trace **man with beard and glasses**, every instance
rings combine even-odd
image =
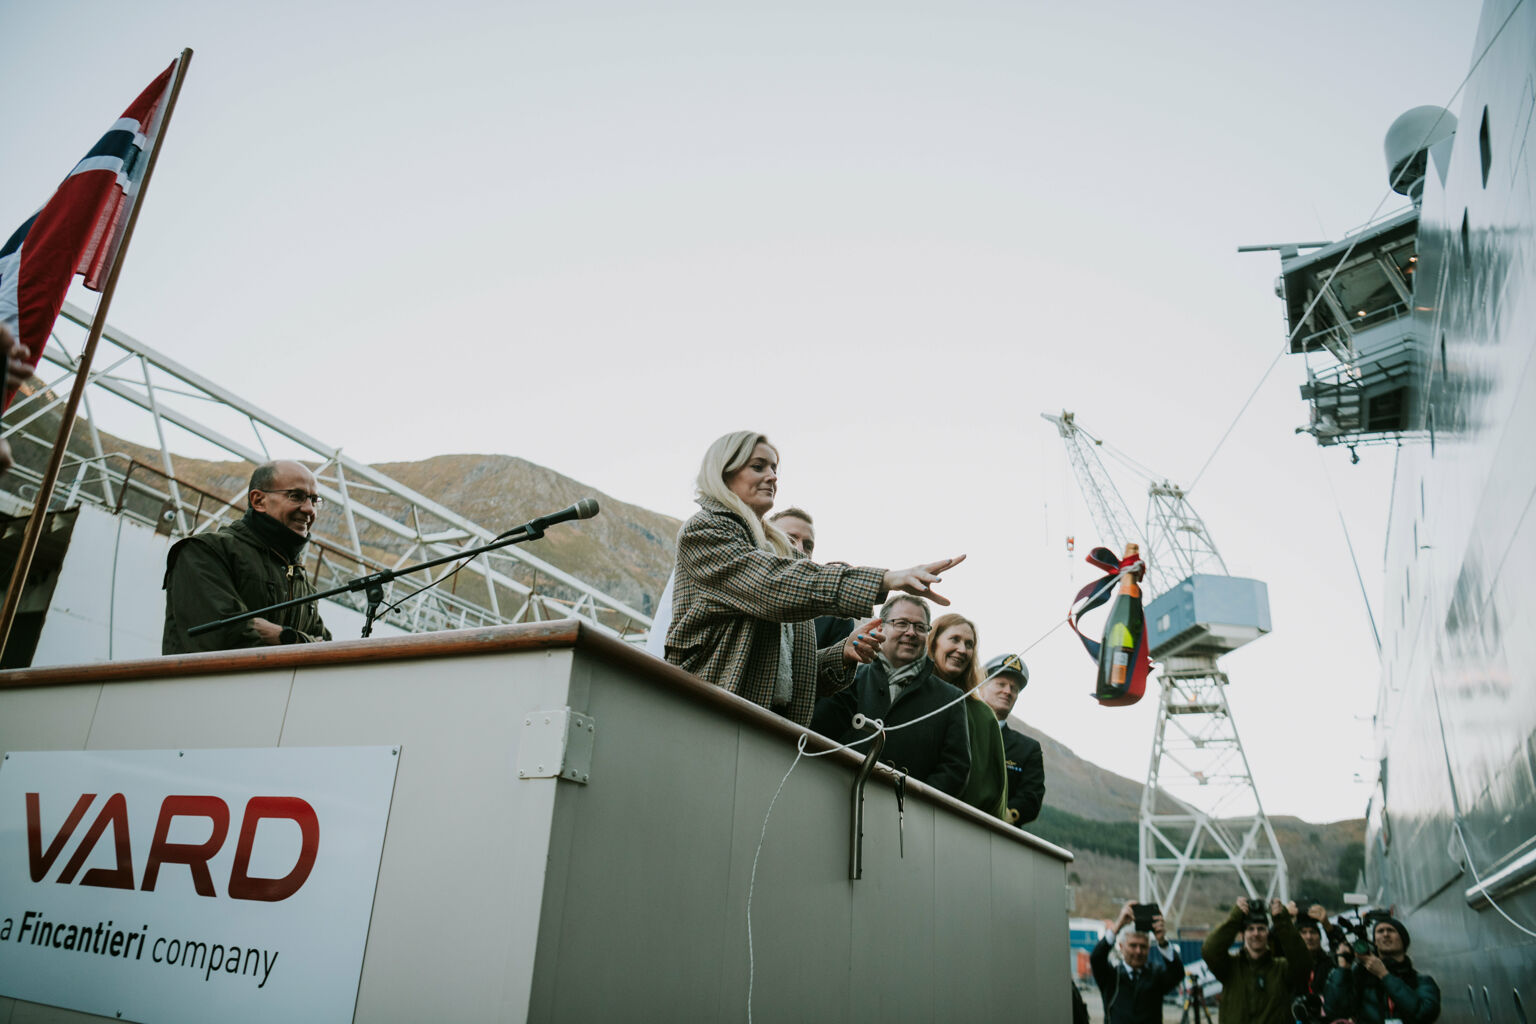
[[[845,744],[869,734],[852,730],[854,713],[883,721],[888,729],[908,723],[913,725],[888,732],[880,760],[951,796],[958,796],[965,786],[970,770],[970,740],[961,690],[941,680],[925,650],[930,624],[929,608],[922,599],[903,595],[890,598],[880,612],[884,639],[874,660],[858,668],[850,685],[818,701],[811,723],[812,729]]]
[[[303,567],[302,555],[321,500],[313,474],[298,462],[276,461],[257,466],[249,481],[247,510],[242,518],[214,532],[194,535],[176,543],[168,553],[164,585],[166,600],[162,653],[166,655],[330,640],[314,601],[283,608],[270,618],[256,616],[194,637],[186,633],[192,627],[316,592]]]

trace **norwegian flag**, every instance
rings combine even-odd
[[[146,169],[162,125],[179,57],[140,94],[62,183],[46,204],[12,234],[0,249],[0,321],[24,345],[34,368],[40,360],[73,275],[81,274],[86,287],[101,292],[115,262]]]

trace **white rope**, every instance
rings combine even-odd
[[[1382,652],[1382,645],[1371,604],[1346,521],[1328,470],[1322,447],[1318,445],[1317,449],[1321,470],[1333,501],[1356,576],[1364,606],[1366,610],[1375,648],[1379,658]]]
[[[747,1016],[748,1024],[752,1022],[752,999],[755,976],[755,960],[752,931],[751,910],[758,860],[765,840],[767,827],[774,806],[788,779],[804,753],[808,734],[802,734],[797,744],[797,755],[782,779],[770,803],[763,823],[752,866],[746,904],[747,933],[749,952],[749,980],[747,998]]]
[[[1536,938],[1536,932],[1518,923],[1503,910],[1495,900],[1491,892],[1484,887],[1473,862],[1473,855],[1468,845],[1459,820],[1453,826],[1467,856],[1467,866],[1478,886],[1483,890],[1482,895],[1497,912],[1512,926],[1527,936]]]
[[[868,719],[869,723],[876,726],[876,731],[860,739],[816,753],[803,755],[807,757],[825,756],[840,750],[849,750],[870,740],[882,730],[888,733],[898,731],[935,716],[977,693],[988,680],[984,679],[981,683],[969,690],[962,692],[958,697],[923,715],[906,722],[888,726],[880,719]],[[1063,620],[1058,622],[1035,641],[1020,651],[1020,655],[1027,653],[1046,639],[1067,622]],[[802,750],[811,733],[802,733],[799,743]]]

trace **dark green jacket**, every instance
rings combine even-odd
[[[995,714],[989,706],[981,701],[968,697],[963,702],[967,716],[968,731],[971,747],[971,765],[966,784],[958,796],[962,801],[1000,819],[1006,819],[1008,791],[1007,773],[1002,734]]]
[[[1440,1016],[1441,998],[1437,984],[1429,975],[1417,972],[1407,956],[1398,961],[1386,961],[1388,976],[1379,980],[1357,962],[1348,969],[1336,969],[1330,974],[1325,987],[1325,1004],[1331,1020],[1335,1016],[1348,1016],[1361,1024],[1377,1024],[1390,1019],[1399,1019],[1405,1024],[1431,1024]]]
[[[248,511],[245,518],[211,533],[195,535],[178,542],[169,550],[164,585],[166,600],[162,653],[167,655],[262,646],[260,636],[248,620],[190,638],[185,631],[191,627],[315,592],[300,563],[291,563],[286,555],[263,542],[247,520],[258,513]],[[298,643],[331,639],[313,601],[264,616],[276,624],[296,630]]]
[[[1289,1024],[1293,988],[1304,982],[1312,959],[1286,910],[1274,915],[1270,932],[1270,950],[1261,958],[1252,960],[1241,947],[1235,954],[1228,950],[1242,929],[1244,914],[1235,906],[1227,918],[1207,937],[1202,947],[1203,958],[1216,978],[1223,983],[1218,1018],[1221,1024]],[[1277,956],[1273,950],[1277,946],[1283,955]]]

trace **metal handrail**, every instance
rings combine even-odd
[[[173,472],[175,458],[165,443],[167,427],[183,429],[223,453],[254,464],[270,460],[269,437],[299,451],[298,458],[319,463],[316,473],[323,496],[340,509],[346,538],[323,543],[331,554],[360,565],[368,564],[365,547],[398,554],[402,561],[437,558],[494,536],[491,531],[248,402],[108,324],[101,341],[120,351],[97,361],[102,368],[91,372],[79,441],[93,446],[103,474],[112,475],[90,401],[104,399],[153,418],[162,466],[141,463],[127,472],[139,478],[124,486],[124,514],[145,518],[131,506],[147,471],[166,480],[165,512],[178,518],[172,529],[179,534],[210,528],[230,506],[215,494],[187,502],[176,494],[184,485]],[[484,587],[489,609],[462,595],[432,592],[412,614],[412,628],[433,629],[449,625],[506,623],[576,616],[603,633],[633,639],[645,636],[651,618],[623,601],[523,550],[477,566],[471,579]],[[31,393],[14,408],[25,418],[11,424],[4,434],[51,446],[51,439],[31,438],[26,425],[54,409],[53,390],[72,378],[77,363],[61,342],[48,344],[43,358],[64,373]],[[90,317],[66,301],[53,340],[72,325],[83,328]],[[84,466],[64,501],[78,498],[90,473]],[[220,424],[235,423],[232,437],[207,417],[216,409]],[[405,519],[396,518],[396,504],[405,505]],[[522,582],[525,572],[535,576],[535,586]],[[93,493],[84,499],[103,504]]]

